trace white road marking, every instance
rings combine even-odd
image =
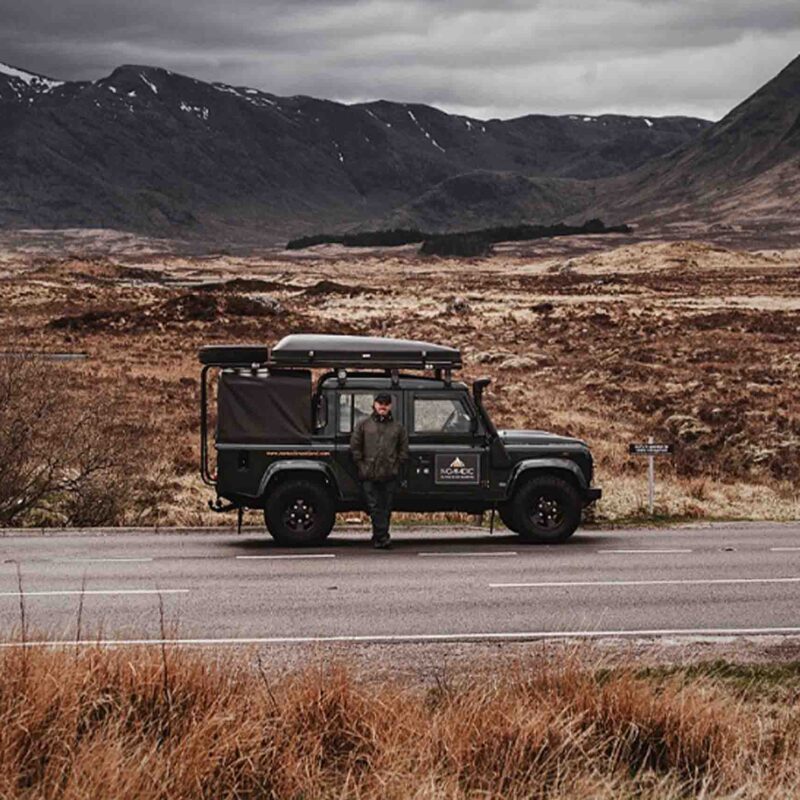
[[[602,549],[597,551],[598,553],[609,554],[661,554],[684,553],[691,553],[692,549],[681,549],[678,548],[674,549]]]
[[[57,563],[126,563],[153,562],[153,557],[143,557],[141,558],[85,558],[63,559],[51,559],[52,562]]]
[[[189,589],[131,589],[129,590],[59,590],[37,591],[9,592],[0,592],[0,597],[25,597],[46,596],[99,595],[149,595],[184,594],[189,592]]]
[[[769,549],[772,552],[793,552],[800,551],[800,547],[773,547]]]
[[[241,555],[234,557],[239,560],[290,560],[313,559],[319,559],[336,558],[335,554],[290,554],[288,555],[255,555],[245,556]]]
[[[524,583],[495,583],[489,584],[489,588],[546,588],[569,587],[600,587],[633,586],[686,585],[756,584],[769,584],[800,583],[800,577],[781,577],[779,578],[742,578],[720,579],[682,579],[587,581],[534,582]]]
[[[517,632],[495,632],[440,634],[360,635],[275,637],[156,639],[84,640],[45,640],[22,642],[0,641],[0,648],[39,647],[70,647],[81,646],[92,647],[151,646],[171,645],[177,646],[228,645],[273,645],[319,643],[446,642],[455,641],[507,640],[511,641],[574,638],[596,639],[601,638],[688,636],[747,636],[770,635],[800,635],[800,627],[769,627],[765,628],[707,628],[612,630],[592,630]]]
[[[518,555],[517,551],[483,552],[438,552],[431,551],[427,552],[418,552],[417,555],[421,557],[489,557],[512,556]]]

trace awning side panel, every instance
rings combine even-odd
[[[310,370],[293,370],[273,373],[222,372],[219,383],[218,400],[217,442],[228,444],[308,444],[311,438],[311,404],[312,384]]]

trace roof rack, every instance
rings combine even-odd
[[[200,362],[205,365],[250,367],[256,365],[288,368],[295,367],[360,368],[438,370],[459,369],[463,365],[459,349],[420,341],[372,337],[314,334],[294,334],[284,337],[272,349],[259,345],[221,345],[202,347],[199,354]]]

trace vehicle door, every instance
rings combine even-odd
[[[335,391],[335,449],[338,474],[342,476],[341,489],[346,498],[360,497],[361,492],[357,469],[350,451],[350,437],[356,425],[371,414],[374,397],[378,390],[349,389],[344,387]],[[403,412],[401,400],[402,392],[398,389],[387,390],[380,389],[392,396],[392,415],[402,423]]]
[[[466,392],[449,392],[411,391],[407,407],[410,455],[407,475],[408,493],[418,499],[423,496],[434,501],[445,501],[449,498],[474,496],[479,488],[488,482],[488,468],[485,435],[477,411]]]

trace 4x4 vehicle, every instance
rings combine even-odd
[[[393,414],[408,430],[410,455],[395,498],[394,509],[422,512],[458,511],[476,514],[496,509],[506,526],[526,541],[551,543],[565,541],[580,524],[582,509],[600,497],[600,489],[592,488],[593,462],[588,446],[580,440],[542,431],[498,430],[481,403],[488,378],[474,381],[471,392],[464,383],[453,380],[452,372],[463,365],[458,349],[424,342],[367,337],[300,334],[287,336],[272,348],[246,345],[212,346],[201,348],[201,475],[217,492],[213,510],[263,509],[268,532],[283,545],[311,545],[321,542],[332,530],[336,512],[366,509],[349,443],[353,427],[370,412],[376,392],[387,392],[393,396]],[[211,475],[208,435],[209,373],[217,369],[216,475]]]

